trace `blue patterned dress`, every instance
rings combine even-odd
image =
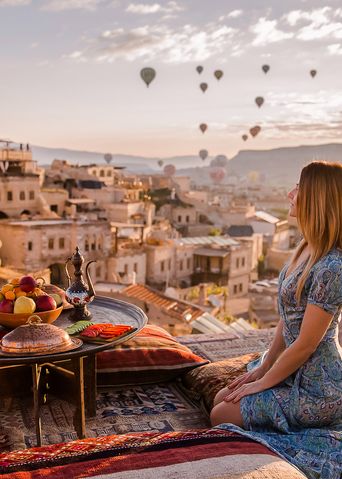
[[[244,425],[244,430],[230,424],[224,424],[216,427],[237,431],[268,446],[301,470],[311,479],[341,479],[342,475],[342,350],[338,343],[338,324],[342,307],[342,250],[333,249],[314,265],[305,284],[300,304],[296,305],[295,294],[298,280],[304,268],[303,263],[285,278],[288,265],[280,272],[279,281],[278,306],[280,315],[284,323],[283,336],[287,348],[298,338],[307,303],[314,304],[334,316],[329,328],[316,350],[304,365],[279,385],[265,391],[244,397],[241,401],[241,409]],[[254,369],[262,359],[248,364],[248,370]]]

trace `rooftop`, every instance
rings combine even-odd
[[[201,237],[184,237],[174,240],[175,245],[180,245],[178,246],[187,245],[206,245],[229,246],[238,246],[239,244],[237,241],[231,238],[219,236],[205,236]]]
[[[184,320],[187,314],[191,314],[191,321],[203,315],[204,311],[196,306],[168,297],[144,285],[131,285],[119,292],[128,297],[137,299],[161,308],[172,314],[172,316],[176,317],[181,320]]]

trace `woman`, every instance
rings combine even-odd
[[[262,360],[250,364],[247,372],[216,394],[211,415],[212,425],[238,430],[233,427],[221,423],[230,423],[252,432],[246,434],[268,445],[302,469],[310,477],[340,478],[342,463],[341,431],[342,427],[342,351],[338,343],[338,323],[342,306],[342,163],[313,162],[302,169],[299,183],[288,195],[290,202],[290,215],[296,217],[303,237],[291,261],[280,273],[278,300],[280,319],[272,345]],[[302,440],[300,454],[298,450],[298,439]]]

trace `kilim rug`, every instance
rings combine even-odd
[[[210,424],[205,414],[183,394],[175,383],[158,384],[119,388],[99,388],[97,396],[97,417],[86,419],[87,436],[92,437],[133,432],[164,432],[179,431],[196,428],[206,427]],[[0,402],[0,452],[36,446],[36,442],[32,398],[23,398],[14,400],[10,406]],[[71,441],[78,438],[73,426],[73,407],[68,403],[58,399],[50,398],[48,404],[42,407],[42,418],[43,444],[52,444]]]
[[[86,420],[88,438],[114,434],[123,434],[133,432],[158,432],[165,433],[173,431],[182,431],[193,428],[203,428],[209,425],[207,415],[183,393],[176,383],[168,383],[148,385],[141,385],[118,388],[99,388],[97,398],[97,416]],[[178,337],[179,342],[190,348],[194,353],[211,361],[216,361],[249,353],[265,350],[271,342],[274,332],[270,330],[249,331],[236,334],[200,334]],[[16,399],[11,402],[0,400],[0,452],[4,451],[22,449],[36,445],[34,429],[32,398],[26,399]],[[42,418],[43,444],[52,444],[71,441],[77,438],[72,421],[73,409],[67,402],[56,399],[50,398],[48,404],[42,407]]]

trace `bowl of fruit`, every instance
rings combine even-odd
[[[31,276],[24,276],[20,278],[15,278],[0,288],[0,325],[12,329],[25,324],[27,320],[33,313],[39,316],[44,323],[53,323],[59,316],[63,309],[63,304],[61,304],[61,298],[56,294],[47,294],[41,287],[38,281]]]

